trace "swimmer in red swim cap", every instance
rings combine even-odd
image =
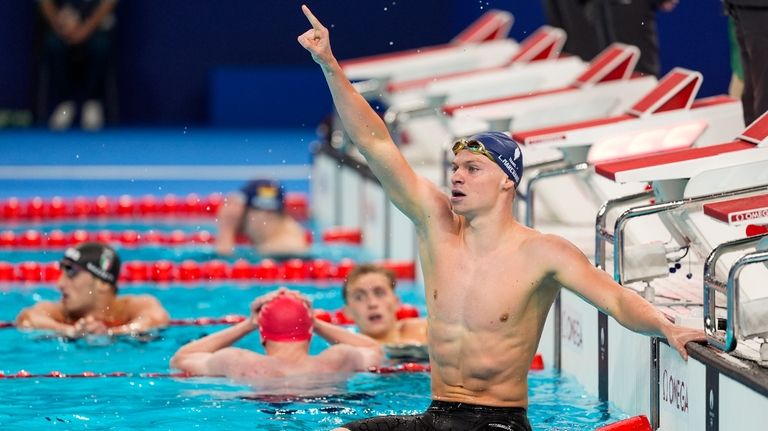
[[[383,358],[382,349],[376,341],[367,336],[351,332],[313,317],[310,301],[298,292],[281,288],[253,300],[251,307],[251,317],[235,325],[182,346],[171,359],[170,365],[189,374],[207,376],[221,376],[242,381],[252,381],[259,378],[360,371],[379,365]],[[259,330],[264,348],[264,354],[245,349],[230,347],[234,343],[255,330]],[[309,345],[313,332],[332,344],[318,355],[309,354]]]
[[[268,341],[288,342],[297,341],[309,341],[312,335],[312,319],[308,304],[298,296],[287,294],[280,294],[262,306],[258,315],[258,323],[263,345]]]

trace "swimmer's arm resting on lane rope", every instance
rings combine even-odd
[[[168,313],[154,296],[148,295],[130,295],[122,298],[128,308],[131,315],[131,320],[120,326],[109,328],[108,333],[110,335],[132,334],[146,332],[152,329],[164,327],[169,323],[170,318]]]

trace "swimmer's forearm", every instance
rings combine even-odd
[[[257,327],[249,318],[247,320],[215,333],[189,343],[184,346],[177,351],[176,356],[193,353],[212,353],[224,348],[230,346],[256,329]]]
[[[313,329],[315,333],[327,341],[332,344],[345,344],[357,347],[363,347],[378,348],[379,346],[378,342],[367,336],[362,334],[354,333],[343,328],[316,318],[313,321]]]
[[[342,121],[344,128],[361,151],[365,154],[372,150],[372,146],[381,141],[392,141],[386,126],[377,113],[372,109],[368,103],[357,91],[348,80],[341,67],[335,58],[325,64],[321,65],[325,77],[332,95],[336,109]]]
[[[67,336],[73,336],[75,331],[74,326],[60,321],[52,317],[47,313],[37,310],[26,309],[20,313],[16,320],[16,326],[20,329],[29,329],[52,330],[60,334]]]
[[[654,306],[639,295],[628,289],[622,289],[619,311],[615,317],[622,325],[636,332],[651,336],[657,336],[666,337],[665,332],[671,324],[661,312]]]

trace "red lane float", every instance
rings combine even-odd
[[[594,431],[652,431],[652,428],[647,417],[643,415],[640,415],[610,424],[597,429]]]
[[[58,196],[48,199],[37,197],[22,201],[14,197],[0,201],[0,217],[7,220],[24,219],[59,219],[69,217],[81,218],[98,216],[105,217],[167,216],[211,216],[216,214],[223,199],[221,194],[215,193],[203,198],[193,193],[183,197],[170,194],[159,198],[151,195],[146,195],[138,198],[127,195],[123,195],[116,198],[100,196],[94,198],[78,197],[71,199],[66,199]],[[301,216],[304,221],[308,214],[306,197],[302,194],[292,193],[285,203],[294,216]]]
[[[333,228],[329,228],[324,231],[322,237],[324,243],[341,243],[358,245],[362,243],[362,234],[360,229],[340,227],[335,227]]]
[[[156,245],[175,246],[199,244],[213,244],[217,240],[211,232],[204,230],[185,232],[179,229],[166,232],[152,230],[140,232],[134,230],[114,231],[105,230],[91,231],[79,229],[66,233],[60,230],[53,230],[47,233],[32,229],[19,233],[9,230],[0,231],[0,248],[62,248],[87,241],[96,241],[117,244],[127,247],[137,247],[143,245]],[[359,229],[347,228],[332,228],[324,231],[322,235],[324,242],[331,244],[348,244],[359,245],[362,237]],[[249,243],[248,238],[240,235],[237,239],[238,244],[244,245]],[[307,229],[306,234],[307,243],[311,244],[313,240],[313,233]]]
[[[224,280],[273,282],[292,282],[328,280],[343,280],[357,263],[349,259],[345,259],[336,264],[324,259],[290,259],[280,263],[268,258],[256,263],[240,259],[231,264],[221,260],[214,260],[203,262],[188,260],[178,263],[167,260],[151,261],[128,261],[123,264],[119,282],[194,282]],[[0,262],[0,282],[55,282],[61,273],[57,262],[23,262],[16,264],[8,262]],[[399,279],[413,279],[415,272],[415,264],[411,261],[389,261],[378,262],[383,266],[394,269],[395,273]],[[417,316],[416,310],[405,307],[398,311],[404,318]]]

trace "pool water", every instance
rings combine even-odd
[[[430,403],[429,375],[423,372],[386,374],[358,373],[341,383],[324,387],[320,393],[294,393],[290,389],[236,384],[217,378],[142,377],[141,373],[171,373],[168,362],[173,353],[183,344],[221,329],[223,325],[170,327],[145,340],[122,337],[115,339],[95,337],[74,341],[64,340],[41,331],[24,332],[0,328],[0,372],[13,375],[22,369],[32,374],[46,374],[54,370],[65,374],[126,372],[130,377],[0,379],[3,402],[0,406],[0,424],[6,429],[39,429],[55,426],[65,429],[145,429],[149,430],[228,429],[244,426],[267,430],[329,429],[352,420],[377,415],[419,413]],[[627,417],[623,413],[587,394],[573,379],[551,370],[529,373],[530,393],[530,420],[537,430],[587,430]],[[147,284],[125,285],[123,294],[153,294],[164,304],[174,318],[197,317],[216,317],[228,314],[247,314],[247,305],[253,298],[277,287],[269,284],[188,283],[163,285]],[[11,321],[20,309],[42,300],[58,300],[59,294],[50,284],[11,284],[0,287],[0,321]],[[343,302],[339,283],[316,284],[291,284],[309,297],[317,309],[337,310]],[[414,304],[424,313],[422,289],[413,283],[401,282],[397,289],[404,303]],[[238,346],[263,352],[256,334],[239,341]],[[317,353],[328,344],[314,336],[310,349]]]
[[[325,384],[321,393],[296,393],[284,387],[246,386],[218,378],[141,377],[141,373],[171,373],[168,360],[181,345],[224,327],[220,325],[170,327],[147,339],[93,337],[70,342],[45,333],[0,329],[0,372],[9,375],[24,370],[36,375],[57,371],[67,374],[126,372],[130,377],[0,379],[0,429],[19,430],[63,429],[68,430],[228,430],[240,428],[264,430],[328,430],[351,420],[378,415],[421,413],[429,403],[430,383],[428,373],[356,374],[335,384]],[[109,131],[97,134],[31,132],[2,134],[0,144],[6,150],[3,166],[20,168],[12,175],[0,176],[0,197],[121,195],[210,193],[239,189],[246,174],[213,178],[215,173],[255,166],[247,175],[270,175],[281,179],[289,191],[309,191],[309,152],[305,150],[315,134],[310,130],[283,132],[248,131],[189,133],[179,131]],[[549,369],[529,373],[530,419],[536,430],[590,430],[627,417],[624,413],[590,395],[572,378]],[[223,281],[215,283],[126,284],[120,287],[123,294],[152,294],[158,297],[174,318],[217,317],[229,314],[247,314],[250,300],[278,286],[274,284]],[[174,230],[215,232],[214,219],[139,219],[67,220],[54,222],[1,221],[0,230],[22,231],[29,228],[43,230]],[[58,301],[59,295],[53,284],[0,283],[0,321],[12,321],[20,309],[44,300]],[[122,260],[209,260],[211,247],[203,245],[171,247],[146,246],[119,248]],[[317,309],[336,310],[343,304],[337,280],[312,283],[293,283],[289,285],[309,296]],[[144,177],[144,166],[169,164],[198,166],[206,178]],[[0,249],[0,261],[57,261],[63,250]],[[368,260],[360,248],[317,244],[312,255],[336,261],[345,257]],[[404,303],[413,304],[424,314],[423,288],[412,283],[401,283],[397,289]],[[114,174],[100,179],[80,177],[79,167],[108,167]],[[237,346],[262,351],[257,334],[238,341]],[[315,336],[310,347],[314,353],[324,348],[326,343]],[[241,248],[237,257],[260,259],[249,249]],[[61,168],[56,178],[40,165]],[[217,171],[209,171],[204,164],[216,165]]]

